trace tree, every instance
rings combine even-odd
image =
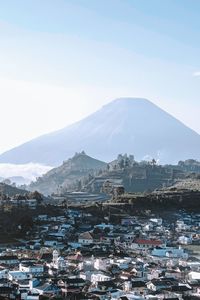
[[[128,158],[126,158],[125,161],[124,166],[125,164],[125,168],[128,168],[130,166],[130,162]]]
[[[150,163],[152,166],[155,166],[157,163],[155,159],[153,158]]]
[[[110,228],[108,227],[107,226],[104,230],[104,233],[107,234],[110,232]]]
[[[100,234],[102,232],[100,228],[96,227],[95,227],[93,231],[94,234]]]
[[[119,165],[120,169],[123,169],[125,165],[124,159],[122,159],[119,161]]]

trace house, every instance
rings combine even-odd
[[[42,215],[38,215],[36,218],[36,220],[41,221],[47,221],[48,219],[48,215],[44,215],[46,214]]]
[[[123,218],[121,221],[121,225],[124,226],[131,226],[135,224],[136,220],[136,218],[134,217],[126,217],[128,218]]]
[[[0,280],[6,278],[7,278],[8,270],[9,269],[2,269],[4,270],[0,270]]]
[[[94,228],[97,228],[101,230],[109,229],[111,232],[114,228],[115,227],[111,224],[100,223],[102,224],[95,225]]]
[[[27,293],[30,289],[32,285],[32,283],[29,279],[25,279],[23,280],[18,280],[17,283],[18,287],[18,291],[27,291]]]
[[[181,231],[186,230],[186,226],[187,227],[185,223],[183,223],[185,222],[181,220],[177,220],[176,225],[176,229],[177,231]]]
[[[54,247],[58,245],[58,241],[54,238],[48,237],[50,238],[47,238],[44,242],[44,246],[50,247]]]
[[[129,264],[131,261],[131,259],[118,259],[114,260],[112,259],[111,258],[110,263],[116,266],[120,269],[123,270],[128,268]]]
[[[18,257],[14,255],[7,255],[3,256],[0,256],[0,264],[13,265],[18,264],[19,262]]]
[[[151,253],[154,256],[161,257],[178,258],[183,258],[187,259],[188,255],[189,254],[185,253],[184,249],[180,248],[166,247],[164,248],[154,248]]]
[[[33,291],[29,291],[26,295],[25,299],[28,300],[39,300],[39,293],[37,291],[31,290]]]
[[[161,218],[151,218],[150,221],[151,222],[158,225],[159,226],[161,226],[163,221]]]
[[[191,280],[200,280],[200,272],[195,272],[193,271],[188,274],[188,278]]]
[[[63,241],[65,237],[65,232],[63,231],[59,231],[57,232],[52,232],[48,233],[47,237],[45,238],[48,240],[49,240],[53,239],[57,241]]]
[[[8,279],[12,281],[15,281],[29,279],[31,276],[30,275],[25,273],[18,270],[19,271],[9,271],[8,275]]]
[[[166,290],[173,287],[174,286],[176,286],[178,284],[177,281],[171,278],[164,278],[160,279],[153,279],[149,282],[147,283],[147,287],[148,289],[153,291],[156,292],[163,290]]]
[[[47,283],[45,283],[41,285],[36,287],[35,290],[35,291],[41,295],[45,294],[50,295],[58,295],[61,291],[61,290],[57,285],[46,282]]]
[[[134,249],[145,250],[152,249],[152,248],[165,246],[165,245],[161,240],[149,239],[137,239],[132,243],[131,248]]]
[[[98,282],[110,281],[112,278],[110,276],[103,274],[105,273],[100,272],[96,272],[92,274],[91,277],[91,282],[94,284]]]
[[[69,224],[63,224],[60,226],[60,230],[64,230],[68,231],[73,227]]]
[[[109,292],[113,290],[114,289],[116,289],[116,282],[115,284],[114,280],[107,280],[103,281],[99,281],[95,283],[95,285],[98,290],[105,291],[109,291]]]
[[[119,299],[121,299],[119,298],[123,295],[123,291],[118,289],[111,289],[113,290],[109,290],[109,297],[112,299],[117,299],[115,300]]]
[[[141,295],[136,295],[135,293],[131,292],[124,294],[123,296],[118,299],[123,300],[143,300],[146,298],[147,299],[148,299],[147,296],[145,298]],[[158,298],[156,296],[155,298],[151,299],[153,298],[150,298],[151,300],[156,299]]]
[[[42,274],[44,271],[44,266],[42,264],[26,263],[20,263],[19,268],[20,271],[23,272],[31,274],[36,275]]]
[[[83,233],[82,233],[79,235],[78,242],[79,243],[83,245],[88,245],[93,244],[94,241],[92,236],[90,232],[85,232]]]
[[[83,278],[79,278],[77,277],[75,278],[67,278],[66,283],[67,291],[70,292],[70,291],[73,292],[74,290],[81,289],[85,286],[86,282]]]
[[[0,278],[0,287],[11,287],[12,285],[13,284],[9,281],[10,280],[6,278],[2,278],[1,280]]]
[[[104,270],[105,272],[107,265],[107,261],[99,258],[97,259],[95,259],[94,264],[94,268],[97,270]]]
[[[178,243],[182,245],[187,245],[192,243],[192,239],[189,237],[182,235],[184,236],[180,236],[178,239]]]
[[[107,300],[108,298],[107,291],[93,290],[95,291],[91,291],[90,294],[90,296],[93,296],[91,297],[97,299],[102,300]]]

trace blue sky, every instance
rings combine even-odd
[[[12,147],[41,134],[60,128],[77,120],[96,110],[104,104],[117,97],[129,96],[136,97],[145,97],[169,112],[200,133],[199,115],[200,111],[200,40],[199,36],[200,20],[199,16],[200,8],[200,1],[195,0],[77,0],[0,0],[0,100],[4,114],[0,122],[1,129],[6,124],[7,136],[3,132],[1,136],[2,143],[0,152]],[[8,114],[13,122],[7,122]]]

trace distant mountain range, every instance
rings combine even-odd
[[[147,162],[139,162],[135,161],[133,155],[118,155],[117,159],[108,164],[90,157],[83,151],[81,153],[77,153],[71,158],[66,161],[60,166],[52,169],[25,188],[31,191],[35,191],[36,190],[45,195],[58,194],[64,195],[66,196],[68,192],[85,192],[95,194],[107,193],[109,194],[114,186],[123,186],[127,192],[145,192],[163,187],[168,187],[178,182],[184,187],[184,180],[189,180],[191,187],[199,185],[200,171],[200,163],[194,160],[180,161],[178,165],[169,165],[161,166],[154,160]]]
[[[29,180],[21,176],[14,176],[5,178],[0,177],[0,182],[5,183],[9,185],[14,184],[16,184],[16,186],[20,186],[25,184],[29,184],[30,182]]]
[[[176,163],[180,160],[184,160],[190,158],[200,159],[200,135],[146,99],[128,98],[120,98],[110,103],[88,117],[76,123],[61,130],[39,137],[0,155],[0,163],[9,163],[22,164],[31,162],[54,166],[59,165],[64,160],[70,157],[76,152],[80,152],[84,149],[88,154],[99,159],[107,162],[112,160],[120,153],[133,153],[137,160],[153,157],[160,160],[161,163]]]

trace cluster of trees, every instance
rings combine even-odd
[[[117,164],[116,162],[117,167],[121,169],[128,168],[133,166],[135,162],[134,157],[133,155],[129,155],[129,157],[127,154],[121,155],[123,154],[119,154],[117,158]]]
[[[154,158],[149,161],[136,162],[133,155],[129,155],[129,156],[126,154],[119,154],[117,158],[117,160],[112,163],[107,165],[107,170],[121,170],[133,167],[133,166],[140,165],[153,166],[157,165],[157,161]]]
[[[182,169],[184,171],[189,172],[193,172],[200,173],[200,162],[194,159],[190,159],[183,161],[179,161],[178,163],[178,167]]]
[[[109,171],[116,170],[120,170],[132,167],[136,162],[135,163],[134,157],[133,155],[129,155],[129,156],[126,154],[122,155],[124,154],[119,154],[116,160],[113,162],[107,165],[107,170]]]
[[[12,197],[7,194],[6,194],[2,192],[0,194],[0,200],[10,200],[11,198],[15,200],[24,200],[35,199],[39,202],[42,202],[43,200],[43,195],[37,191],[33,191],[35,192],[28,192],[25,194],[16,194],[12,196]]]

